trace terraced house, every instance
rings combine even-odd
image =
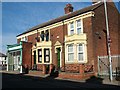
[[[106,56],[108,55],[106,33],[105,14],[104,7],[104,3],[102,2],[94,2],[92,5],[79,10],[73,12],[73,7],[71,4],[67,4],[64,9],[65,13],[65,15],[41,24],[34,27],[22,33],[17,36],[17,44],[13,45],[8,45],[7,50],[8,48],[8,70],[18,70],[22,73],[26,65],[29,69],[34,70],[32,69],[39,71],[44,73],[42,74],[51,73],[53,69],[55,71],[59,71],[59,77],[68,78],[77,78],[77,79],[89,77],[93,75],[97,75],[99,70],[101,70],[101,69],[98,65],[98,56]],[[120,54],[120,47],[118,47],[119,43],[120,33],[118,30],[118,21],[119,13],[116,7],[113,2],[107,2],[108,17],[109,23],[110,38],[112,42],[111,43],[111,55],[115,55],[119,56]]]

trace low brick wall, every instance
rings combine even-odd
[[[65,68],[65,72],[60,72],[59,75],[60,78],[73,79],[84,79],[92,77],[90,76],[95,76],[95,74],[93,70],[93,65],[85,64],[66,64]]]
[[[37,64],[37,70],[42,71],[43,71],[43,65],[41,64]]]
[[[91,76],[95,76],[95,74],[93,73],[83,74],[83,75],[79,73],[71,73],[61,72],[63,73],[59,73],[59,78],[70,79],[75,79],[80,80],[90,78]]]

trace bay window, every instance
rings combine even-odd
[[[80,43],[75,43],[77,44],[71,44],[67,45],[67,50],[65,51],[67,51],[66,55],[67,59],[66,57],[67,62],[73,63],[74,62],[85,63],[87,59],[85,56],[86,56],[85,53],[86,55],[85,51],[86,53],[86,46],[85,48],[84,44]]]

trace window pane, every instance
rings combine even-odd
[[[46,60],[48,63],[49,59],[49,56],[46,56]]]
[[[42,55],[42,51],[39,51],[39,55]]]
[[[79,19],[77,22],[77,27],[80,27],[81,25],[81,21]]]
[[[83,45],[81,44],[79,44],[78,49],[79,51],[83,51]]]
[[[27,37],[25,35],[25,40],[27,43]]]
[[[46,55],[49,55],[49,50],[46,50]]]
[[[70,30],[70,35],[73,35],[74,33],[74,29]]]
[[[80,34],[81,32],[81,28],[77,28],[77,34]]]
[[[78,60],[83,60],[83,53],[78,53]]]
[[[42,31],[40,37],[41,35],[41,40],[44,41],[44,31]]]
[[[49,41],[49,31],[47,29],[46,34],[46,41]]]
[[[39,62],[42,62],[42,57],[39,57],[38,61],[39,59]]]
[[[72,23],[74,22],[70,23],[70,29],[74,28],[74,23]]]
[[[73,45],[69,45],[68,48],[68,52],[73,52]]]
[[[69,55],[68,53],[68,61],[73,61],[74,59],[74,53],[70,53]]]

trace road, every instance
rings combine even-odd
[[[1,73],[0,74],[2,74],[2,89],[9,88],[84,88],[82,89],[91,88],[120,88],[120,86],[114,85],[110,85],[99,83],[101,82],[96,83],[95,80],[88,80],[85,82],[77,82],[65,80],[60,79],[56,79],[53,77],[48,77],[44,78],[40,77],[27,76],[19,74]]]

